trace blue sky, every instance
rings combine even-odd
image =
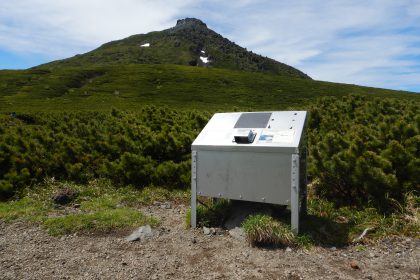
[[[249,50],[291,65],[303,71],[315,79],[329,81],[420,92],[420,0],[404,0],[336,1],[322,0],[266,1],[246,0],[228,1],[156,0],[152,1],[140,0],[16,0],[0,2],[0,69],[23,69],[53,60],[64,58],[89,51],[108,41],[119,39],[135,34],[165,29],[175,25],[177,18],[194,17],[201,19],[212,29]]]

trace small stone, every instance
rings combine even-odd
[[[366,279],[373,280],[373,277],[370,275],[369,275],[365,277]]]
[[[352,260],[350,263],[351,268],[356,269],[360,269],[358,262],[356,260]]]
[[[399,267],[400,269],[400,265],[398,264],[394,264],[394,268],[398,269]]]
[[[214,228],[214,233],[212,234],[223,235],[225,233],[225,232],[226,231],[221,228]]]
[[[196,240],[194,236],[191,240],[192,243],[195,244],[198,242]]]
[[[152,227],[151,229],[150,225],[145,225],[140,227],[131,234],[130,236],[126,237],[126,240],[129,241],[135,241],[139,240],[141,241],[149,239],[153,237]]]
[[[292,252],[292,249],[289,247],[287,247],[285,251],[288,252]]]
[[[160,204],[160,208],[165,209],[171,209],[171,204],[168,202]]]
[[[204,226],[203,227],[203,233],[206,235],[210,235],[211,233],[210,228],[208,228]]]
[[[332,251],[335,251],[337,248],[334,246],[330,248]]]
[[[127,262],[122,262],[123,267],[124,266],[127,266],[128,265]]]
[[[230,230],[229,231],[229,235],[236,239],[241,240],[245,240],[245,234],[243,230],[244,229],[240,227],[236,227]]]

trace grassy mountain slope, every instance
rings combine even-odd
[[[277,110],[289,108],[303,108],[320,96],[339,96],[354,94],[401,98],[419,101],[420,95],[404,92],[364,87],[353,85],[315,81],[300,71],[277,61],[257,55],[233,43],[210,29],[200,20],[188,18],[178,21],[175,27],[162,31],[132,36],[122,40],[110,42],[88,53],[70,58],[41,65],[28,70],[8,71],[0,71],[0,111],[101,110],[108,110],[112,107],[134,110],[143,104],[169,105],[178,108],[193,108],[213,111],[238,109],[247,110]],[[205,56],[211,62],[205,63],[199,58]],[[150,43],[149,47],[141,46]]]
[[[107,43],[90,52],[67,59],[52,62],[39,66],[42,68],[51,69],[65,67],[117,65],[126,64],[170,64],[220,68],[236,70],[271,73],[300,78],[311,79],[307,75],[292,67],[269,58],[255,54],[239,46],[211,30],[200,20],[188,18],[178,21],[176,26],[166,30],[134,35],[124,39]],[[206,57],[210,62],[205,64],[199,57]],[[150,44],[149,48],[141,46],[145,44]]]
[[[134,110],[143,104],[169,105],[175,108],[190,108],[203,109],[211,111],[239,109],[248,110],[276,110],[290,108],[304,108],[320,96],[335,96],[339,97],[350,94],[359,94],[367,96],[392,97],[420,102],[420,94],[381,89],[287,77],[274,74],[236,71],[226,69],[208,68],[174,65],[125,65],[94,67],[65,67],[52,70],[35,69],[14,71],[0,71],[0,111],[29,111],[94,110],[98,111],[108,110],[112,107]]]

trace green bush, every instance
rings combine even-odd
[[[116,184],[143,187],[148,185],[163,186],[170,189],[188,187],[190,183],[190,145],[201,130],[210,116],[208,112],[187,111],[170,109],[166,107],[145,106],[134,112],[121,111],[114,108],[109,113],[91,112],[22,114],[17,112],[15,117],[5,114],[0,115],[0,198],[8,197],[24,186],[35,184],[47,176],[82,183],[97,178],[109,178]],[[385,211],[393,211],[395,201],[403,203],[405,194],[411,192],[417,196],[420,184],[420,127],[419,103],[402,100],[356,96],[340,98],[321,98],[309,108],[308,132],[309,164],[308,173],[312,179],[320,179],[315,191],[318,195],[340,204],[363,206],[369,205]]]
[[[114,109],[108,114],[95,112],[71,113],[40,113],[35,116],[18,113],[16,118],[8,114],[0,115],[0,156],[0,197],[7,197],[23,187],[39,182],[46,177],[83,183],[95,178],[110,178],[115,184],[143,187],[151,184],[171,188],[188,187],[190,179],[190,146],[192,141],[203,127],[208,118],[208,114],[191,111],[177,111],[164,107],[146,106],[135,113],[125,112]]]
[[[392,210],[392,200],[402,201],[406,193],[419,190],[420,182],[419,178],[420,170],[420,137],[419,132],[420,116],[414,112],[420,112],[420,104],[390,99],[369,99],[358,96],[350,96],[342,99],[328,98],[321,99],[312,106],[309,121],[309,172],[311,176],[319,178],[320,182],[316,190],[319,195],[341,204],[346,204],[363,206],[369,204],[385,211]]]

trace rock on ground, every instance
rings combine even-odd
[[[144,225],[146,226],[142,226],[137,229],[131,234],[127,237],[126,238],[127,241],[141,241],[145,240],[150,239],[154,236],[153,235],[152,229],[150,225]]]

